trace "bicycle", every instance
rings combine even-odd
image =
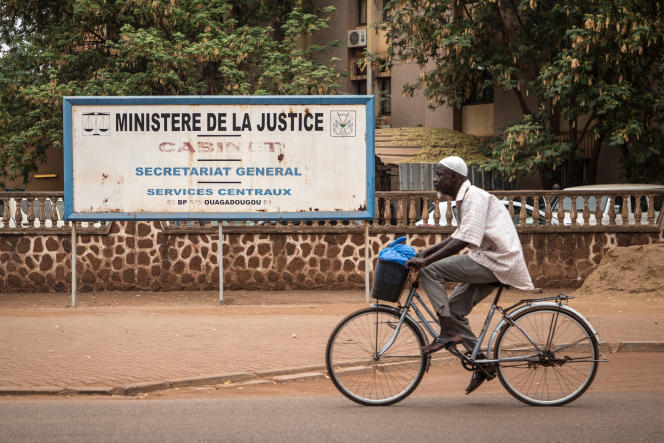
[[[582,314],[565,304],[574,297],[563,294],[547,297],[523,299],[504,310],[498,303],[505,285],[495,282],[498,289],[485,320],[476,345],[472,352],[461,353],[454,345],[446,348],[468,371],[485,370],[494,364],[501,384],[516,399],[533,406],[559,406],[570,403],[581,396],[593,382],[600,361],[598,347],[599,337],[591,324]],[[437,336],[431,322],[438,324],[437,318],[417,292],[419,273],[412,283],[404,305],[398,304],[403,288],[398,294],[395,306],[377,303],[348,315],[333,330],[326,347],[326,363],[328,374],[337,389],[348,398],[362,405],[390,405],[402,400],[416,389],[431,364],[431,355],[422,352],[422,348]],[[503,316],[491,334],[486,349],[480,349],[496,310]],[[493,358],[478,358],[481,352],[490,357],[493,350]],[[419,322],[410,315],[412,309]],[[410,271],[406,282],[412,281]]]

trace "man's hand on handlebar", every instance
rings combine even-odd
[[[419,269],[428,265],[428,261],[426,259],[422,258],[418,254],[417,256],[410,259],[406,262],[406,266],[409,268]]]

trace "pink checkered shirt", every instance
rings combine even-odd
[[[500,282],[524,290],[532,290],[533,286],[524,258],[521,244],[513,222],[505,206],[494,196],[483,190],[471,185],[467,179],[462,185],[456,197],[459,224],[457,230],[452,234],[453,238],[469,243],[468,248],[468,256],[477,263],[491,270]]]

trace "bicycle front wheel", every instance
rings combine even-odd
[[[326,350],[326,364],[328,373],[333,383],[341,393],[353,401],[365,405],[387,405],[395,403],[405,398],[417,387],[425,372],[427,359],[422,351],[425,341],[419,328],[413,321],[407,318],[402,325],[393,343],[381,356],[377,354],[392,339],[399,321],[398,310],[386,307],[364,309],[351,314],[340,322],[329,338]]]
[[[510,394],[524,403],[535,406],[547,405],[556,406],[567,404],[582,395],[593,381],[598,367],[598,345],[595,336],[585,323],[574,313],[561,308],[536,306],[525,310],[512,318],[513,324],[506,324],[501,330],[497,338],[493,358],[505,360],[498,364],[498,373],[500,381]]]

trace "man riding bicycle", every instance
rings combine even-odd
[[[455,197],[457,211],[458,229],[441,242],[421,252],[405,264],[409,267],[420,269],[420,281],[436,312],[441,326],[441,333],[432,343],[422,349],[425,353],[433,353],[447,346],[462,344],[471,352],[478,340],[470,328],[466,315],[496,287],[492,283],[498,282],[524,290],[534,289],[524,259],[520,241],[510,214],[502,203],[494,196],[485,191],[470,184],[466,177],[468,169],[466,164],[460,157],[450,156],[443,159],[435,166],[433,184],[438,193]],[[470,383],[466,389],[467,395],[478,388],[485,380],[493,378],[496,371],[495,365],[474,371]],[[448,299],[444,284],[449,281],[459,283]],[[455,255],[467,246],[469,252],[464,255]],[[485,355],[479,355],[478,359],[485,359]]]

